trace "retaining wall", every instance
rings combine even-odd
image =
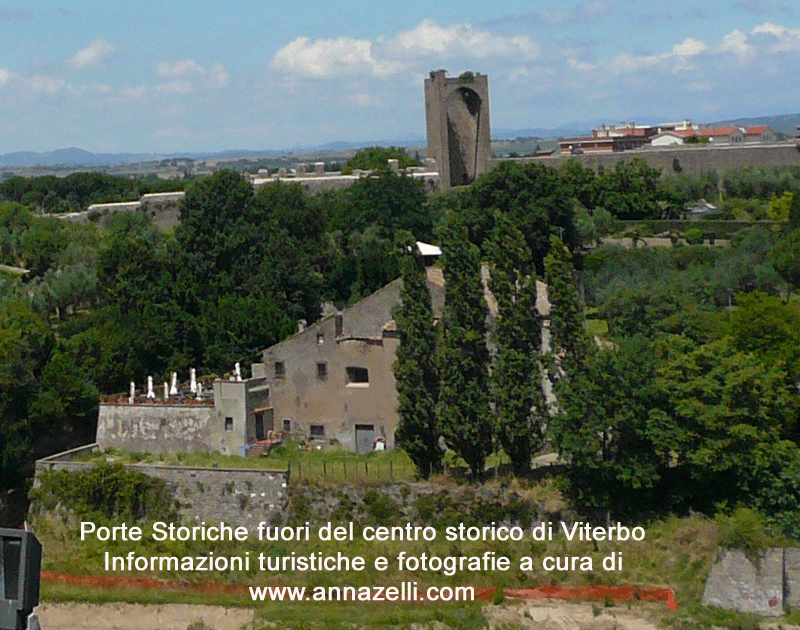
[[[738,549],[722,549],[708,576],[702,599],[702,604],[741,612],[773,617],[783,615],[786,607],[797,608],[800,603],[800,549],[792,548],[771,548],[763,551],[755,561],[747,557],[744,552]]]
[[[275,471],[252,469],[202,468],[167,466],[147,464],[132,464],[124,466],[127,470],[136,471],[165,481],[178,504],[180,516],[187,520],[212,522],[223,521],[232,525],[243,525],[253,530],[262,521],[271,522],[284,516],[288,506],[288,491],[289,471]],[[92,462],[73,461],[75,457],[85,452],[100,450],[96,443],[36,461],[34,487],[38,485],[37,478],[46,472],[65,470],[71,472],[91,470],[96,464]]]

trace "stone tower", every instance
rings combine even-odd
[[[487,169],[491,154],[491,140],[489,107],[488,76],[467,71],[456,78],[448,78],[445,70],[431,71],[424,84],[428,156],[436,159],[442,188],[467,184],[472,182]]]

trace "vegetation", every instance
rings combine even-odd
[[[493,432],[488,399],[488,350],[486,344],[486,327],[487,309],[480,277],[478,248],[469,242],[466,229],[457,216],[449,215],[442,231],[443,257],[447,295],[442,318],[442,340],[438,362],[440,374],[438,413],[442,433],[448,446],[466,461],[473,478],[477,479],[483,471],[486,457],[491,453]]]
[[[358,151],[356,155],[346,161],[342,169],[343,174],[352,174],[354,169],[381,171],[389,171],[388,159],[394,159],[398,160],[398,168],[404,169],[410,166],[420,166],[421,164],[419,160],[412,157],[403,148],[393,147],[371,147]]]
[[[436,407],[438,399],[439,383],[436,362],[436,336],[434,326],[434,315],[427,284],[423,261],[419,255],[413,238],[407,238],[401,242],[405,251],[403,258],[403,288],[401,294],[401,304],[393,311],[400,335],[400,344],[397,350],[394,371],[398,396],[398,410],[399,421],[395,435],[395,443],[410,455],[421,477],[426,478],[431,474],[441,472],[444,453],[439,445],[440,430]]]
[[[525,246],[522,234],[506,217],[498,216],[489,247],[493,263],[489,286],[498,304],[498,319],[492,332],[496,353],[490,385],[495,415],[497,438],[505,453],[509,456],[515,474],[524,475],[530,470],[531,455],[539,450],[543,444],[548,415],[545,400],[540,359],[542,325],[536,310],[536,287],[530,255]]]
[[[81,518],[109,522],[116,520],[124,522],[138,521],[173,520],[177,515],[174,499],[165,481],[137,472],[128,471],[120,464],[101,463],[90,470],[74,472],[60,471],[49,472],[39,477],[40,486],[31,493],[40,509],[52,509],[59,507],[63,510],[71,510],[74,515]]]
[[[52,175],[29,178],[17,176],[5,180],[0,183],[0,200],[19,203],[47,213],[61,213],[85,210],[90,204],[139,200],[142,195],[150,193],[179,191],[185,189],[187,183],[183,180],[161,180],[154,175],[137,179],[91,172],[72,173],[62,178]]]
[[[87,194],[61,196],[55,184],[9,181],[0,210],[0,264],[29,269],[28,275],[0,275],[0,476],[3,490],[26,487],[33,459],[90,440],[99,392],[112,393],[151,373],[159,381],[175,368],[197,367],[200,373],[224,373],[295,330],[297,319],[316,320],[323,300],[346,305],[404,273],[410,293],[397,317],[404,348],[418,350],[413,356],[397,355],[404,421],[398,434],[420,474],[439,469],[439,435],[478,479],[493,451],[511,460],[515,472],[523,476],[541,445],[552,444],[569,463],[562,483],[575,506],[594,507],[618,519],[644,519],[692,510],[728,514],[743,504],[759,512],[768,532],[800,536],[799,404],[800,314],[788,291],[798,286],[796,230],[800,224],[800,170],[791,168],[664,176],[635,160],[596,173],[572,161],[554,170],[538,164],[503,164],[470,187],[428,196],[417,181],[390,173],[358,182],[347,190],[309,198],[292,185],[265,186],[256,193],[238,174],[227,170],[189,184],[175,233],[158,233],[143,215],[116,216],[106,231],[35,216],[32,209],[79,206],[113,183],[86,179]],[[739,230],[726,249],[695,245],[627,250],[596,244],[613,221],[679,218],[687,203],[721,193],[736,212],[775,219],[766,226]],[[420,291],[419,262],[401,252],[414,240],[436,240],[443,244],[448,303],[436,329]],[[550,288],[553,353],[540,361],[556,383],[560,410],[554,418],[545,417],[539,370],[540,323],[533,311],[535,278],[547,277]],[[588,337],[579,295],[608,328],[599,344]],[[487,337],[482,262],[498,307]]]

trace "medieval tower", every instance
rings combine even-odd
[[[491,140],[489,107],[488,76],[466,71],[456,78],[448,78],[445,69],[431,72],[424,85],[428,155],[436,160],[440,176],[441,187],[446,188],[472,183],[479,175],[487,170],[491,156]]]

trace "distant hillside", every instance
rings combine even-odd
[[[800,125],[800,112],[793,114],[786,114],[782,115],[742,118],[720,121],[712,124],[719,125],[746,126],[763,125],[767,125],[774,130],[786,133],[792,136],[797,134],[797,125]]]
[[[511,130],[509,129],[492,129],[492,139],[496,141],[510,140],[514,140],[518,138],[528,138],[555,139],[563,137],[568,137],[586,135],[590,133],[591,125],[584,123],[577,123],[577,122],[555,128],[528,128]]]
[[[75,165],[98,166],[149,161],[159,158],[151,154],[115,153],[94,153],[78,148],[73,147],[46,152],[20,151],[0,155],[0,166],[16,167],[35,166]]]

